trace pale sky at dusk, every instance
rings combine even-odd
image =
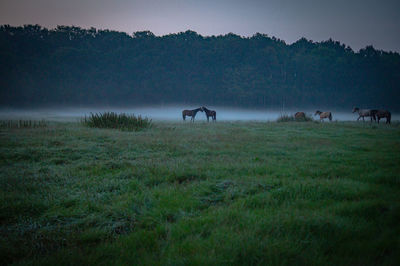
[[[316,41],[326,40],[330,38],[350,46],[357,51],[367,45],[372,45],[378,49],[400,52],[400,0],[337,0],[279,0],[196,0],[116,0],[112,1],[100,0],[0,0],[0,24],[8,24],[15,26],[26,24],[38,24],[52,29],[58,25],[72,25],[87,28],[91,27],[121,31],[131,34],[136,31],[149,30],[158,35],[181,32],[190,29],[204,35],[219,35],[231,32],[244,36],[250,36],[257,32],[265,33],[291,43],[302,37]]]

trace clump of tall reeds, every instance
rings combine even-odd
[[[35,120],[1,120],[0,123],[0,128],[40,128],[47,127],[48,123],[44,120],[39,120],[41,121]]]
[[[307,115],[304,117],[295,118],[294,115],[282,114],[281,114],[276,121],[279,122],[305,122],[314,121],[312,117]]]
[[[152,120],[147,118],[143,118],[139,115],[138,117],[133,114],[128,114],[122,113],[118,114],[114,112],[105,112],[103,113],[91,113],[87,118],[86,114],[82,121],[82,123],[87,126],[91,127],[104,128],[110,128],[122,130],[133,131],[137,131],[141,129],[148,128],[152,126]]]

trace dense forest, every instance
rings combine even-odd
[[[17,27],[2,25],[0,29],[0,103],[2,107],[69,106],[123,106],[169,104],[194,104],[236,106],[259,108],[294,107],[318,107],[350,109],[354,106],[400,110],[400,57],[398,53],[381,51],[369,46],[355,53],[350,47],[333,40],[315,42],[303,38],[290,45],[279,39],[258,33],[249,38],[231,34],[205,37],[191,31],[157,37],[149,31],[136,32],[131,35],[121,32],[65,26],[49,29],[36,25]]]

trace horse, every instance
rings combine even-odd
[[[296,112],[294,115],[295,120],[305,120],[306,118],[306,116],[304,112]]]
[[[319,115],[320,115],[320,121],[323,121],[323,119],[328,118],[329,118],[330,121],[332,121],[332,116],[331,112],[322,112],[318,110],[317,110],[314,115],[314,116]]]
[[[358,112],[359,116],[357,120],[358,122],[360,118],[363,118],[363,122],[364,120],[365,122],[364,117],[371,117],[371,123],[373,118],[375,122],[376,121],[376,117],[375,116],[378,111],[379,110],[369,109],[361,109],[361,111],[358,107],[354,107],[352,113]]]
[[[202,111],[204,110],[200,107],[201,108],[197,108],[193,110],[183,110],[182,113],[183,120],[187,119],[186,118],[186,116],[191,116],[191,121],[194,122],[195,117],[198,111],[204,112]]]
[[[213,121],[216,121],[216,111],[207,109],[207,108],[203,106],[202,109],[205,113],[207,118],[208,123],[209,121],[209,117],[211,116]]]
[[[382,118],[386,118],[386,123],[390,124],[391,122],[391,113],[389,111],[385,110],[377,110],[376,114],[375,114],[377,118],[377,121],[379,124],[379,120]]]

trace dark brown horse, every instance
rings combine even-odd
[[[203,106],[202,109],[205,113],[207,118],[208,123],[209,121],[209,117],[211,116],[213,121],[216,121],[216,111],[207,109],[207,108]]]
[[[375,115],[376,115],[378,124],[380,122],[378,121],[382,118],[386,118],[386,123],[390,124],[391,122],[391,113],[389,111],[385,110],[378,110]]]
[[[319,115],[320,117],[320,121],[323,121],[323,119],[328,118],[329,118],[330,121],[332,121],[332,116],[331,112],[322,112],[317,110],[315,114],[313,115]]]
[[[306,116],[304,112],[297,112],[294,114],[294,118],[297,120],[305,120]]]
[[[198,111],[199,111],[203,112],[202,108],[196,108],[198,109],[190,110],[183,110],[182,113],[183,120],[187,119],[186,118],[186,116],[190,116],[191,117],[191,121],[194,122],[195,117]]]

